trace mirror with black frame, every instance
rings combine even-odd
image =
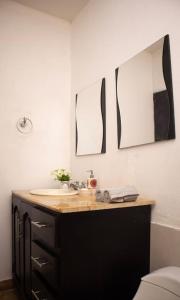
[[[117,116],[118,144],[118,148],[126,148],[134,146],[166,140],[175,139],[175,127],[174,108],[171,65],[170,48],[169,35],[167,35],[162,38],[135,56],[130,59],[115,70],[116,86]]]

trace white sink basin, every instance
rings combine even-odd
[[[35,189],[30,191],[30,194],[34,195],[51,196],[67,196],[74,195],[78,194],[78,191],[74,191],[66,189]]]

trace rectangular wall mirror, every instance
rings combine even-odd
[[[115,70],[116,84],[117,116],[118,142],[118,148],[125,148],[165,140],[175,139],[175,125],[174,114],[173,91],[172,84],[171,63],[170,50],[169,35],[167,35],[162,38],[123,64]]]
[[[76,155],[85,155],[102,153],[106,153],[106,108],[105,101],[106,103],[105,90],[105,79],[103,78],[87,88],[76,94]]]

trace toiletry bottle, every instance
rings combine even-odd
[[[93,170],[89,170],[86,172],[90,172],[90,176],[87,180],[87,188],[91,189],[95,189],[97,186],[97,179],[94,178]]]

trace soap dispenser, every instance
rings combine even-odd
[[[97,186],[97,179],[94,178],[93,170],[87,170],[87,172],[90,172],[90,176],[87,180],[87,188],[92,189],[94,188],[94,190]]]

